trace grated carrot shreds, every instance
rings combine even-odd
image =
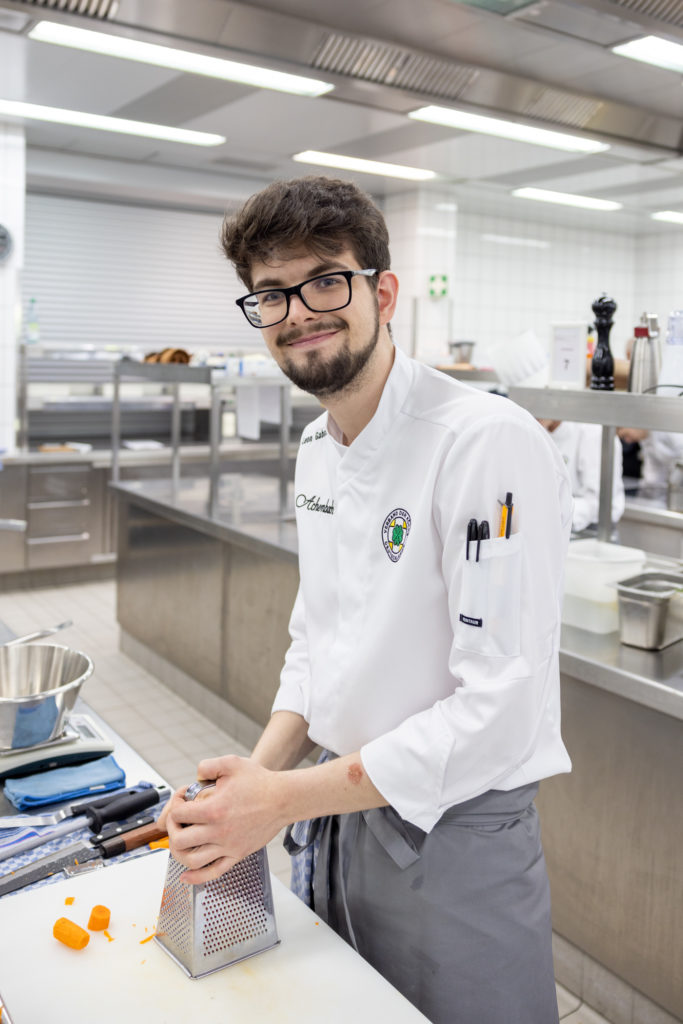
[[[155,937],[156,932],[153,932],[153,933],[144,938],[144,939],[140,940],[140,944],[143,944],[148,942]]]
[[[169,849],[169,838],[165,836],[165,838],[153,841],[151,841],[148,845],[151,850],[164,849]]]
[[[112,937],[108,931],[104,929],[103,933],[106,937],[109,942],[115,941],[114,937]]]
[[[65,898],[65,905],[71,905],[75,902],[75,898],[71,896]]]

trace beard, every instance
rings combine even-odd
[[[320,399],[339,393],[345,389],[359,386],[366,367],[376,347],[379,336],[379,311],[375,309],[372,333],[364,346],[356,351],[351,350],[348,335],[341,347],[332,355],[327,357],[317,350],[306,352],[305,362],[299,363],[286,357],[281,364],[281,368],[286,375],[296,386]],[[339,318],[332,318],[316,325],[316,330],[337,330],[346,328],[347,324]],[[306,333],[299,329],[278,334],[277,343],[278,347],[283,346]]]

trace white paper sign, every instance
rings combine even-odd
[[[586,379],[587,327],[587,322],[565,322],[552,324],[550,384],[558,387],[584,388]]]

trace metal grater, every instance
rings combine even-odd
[[[170,855],[155,938],[155,940],[191,978],[199,978],[273,947],[279,943],[276,926],[266,849],[262,848],[240,861],[218,879],[193,886],[179,881],[179,877],[187,869]]]

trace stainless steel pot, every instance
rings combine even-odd
[[[448,344],[451,357],[455,363],[470,363],[475,342],[471,341],[449,341]]]
[[[27,644],[14,647],[0,647],[0,751],[17,750],[48,742],[59,737],[64,730],[66,714],[72,710],[83,682],[92,674],[93,664],[90,658],[81,652],[61,645],[39,644]]]

